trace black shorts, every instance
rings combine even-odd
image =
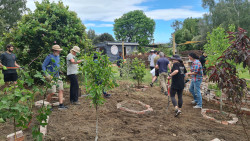
[[[159,69],[155,69],[155,76],[159,76]]]
[[[155,67],[151,67],[150,65],[150,70],[153,70],[154,68]]]
[[[15,81],[16,81],[18,77],[17,73],[6,73],[8,74],[4,74],[4,82]]]

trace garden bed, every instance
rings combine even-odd
[[[174,117],[174,109],[171,103],[168,113],[167,111],[166,113],[167,97],[160,92],[160,88],[157,86],[148,88],[147,91],[141,92],[128,91],[125,83],[121,82],[119,87],[109,92],[113,95],[100,107],[99,126],[99,141],[115,141],[119,140],[126,141],[128,140],[133,141],[150,141],[155,140],[159,141],[172,140],[211,140],[215,138],[227,140],[239,140],[243,141],[246,140],[242,126],[238,123],[235,125],[230,125],[226,126],[222,124],[219,124],[209,120],[204,120],[201,114],[201,111],[197,109],[193,109],[190,103],[192,99],[191,94],[185,94],[183,98],[184,104],[182,110],[182,114],[177,118]],[[88,100],[84,97],[80,98],[81,105],[69,105],[69,89],[66,89],[64,93],[65,97],[65,104],[69,106],[69,109],[64,111],[59,111],[55,106],[50,116],[47,135],[45,137],[45,141],[53,141],[64,140],[68,141],[75,140],[77,141],[82,140],[86,141],[95,139],[95,126],[96,122],[95,117],[96,116],[94,107],[90,105],[90,100]],[[117,109],[117,104],[127,100],[138,100],[150,106],[155,110],[147,114],[135,114]],[[7,135],[13,132],[13,128],[8,123],[0,124],[0,140],[5,140]],[[217,109],[220,107],[209,102],[204,101],[203,108]],[[23,131],[28,141],[32,140],[31,134],[30,134],[32,126],[28,129]],[[250,127],[248,124],[247,128],[247,132],[250,133]],[[250,123],[250,117],[247,116],[248,123]],[[138,110],[142,110],[138,106]]]

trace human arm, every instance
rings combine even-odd
[[[171,69],[170,63],[169,62],[168,67],[170,71]]]
[[[15,66],[19,68],[20,67],[16,62],[15,60]]]
[[[82,60],[80,60],[74,61],[76,60],[72,58],[71,60],[70,58],[70,62],[73,64],[78,64],[82,62]]]

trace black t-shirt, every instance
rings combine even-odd
[[[171,73],[176,70],[178,70],[178,73],[176,75],[172,76],[172,81],[171,88],[176,89],[184,89],[184,76],[186,72],[187,74],[187,71],[184,65],[180,63],[174,63],[172,69],[171,68]]]
[[[15,54],[12,53],[10,54],[6,52],[2,54],[1,54],[0,58],[2,65],[6,66],[7,67],[16,67],[15,64],[16,58]],[[16,73],[16,69],[9,69],[7,70],[3,70],[1,71],[5,74],[10,73]]]

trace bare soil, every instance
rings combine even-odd
[[[206,115],[214,118],[217,120],[222,121],[229,121],[233,119],[230,115],[221,113],[213,112],[208,112],[210,113],[206,113]]]
[[[185,94],[183,97],[184,105],[183,103],[182,113],[178,118],[174,117],[174,109],[171,103],[170,108],[166,112],[167,98],[164,94],[160,92],[160,88],[157,86],[151,87],[144,91],[135,91],[131,88],[127,88],[131,85],[124,82],[119,82],[120,86],[110,91],[111,96],[99,109],[99,141],[177,141],[195,141],[199,140],[209,141],[215,138],[232,141],[235,140],[246,141],[247,139],[240,121],[235,125],[224,125],[213,122],[202,117],[200,109],[193,109],[190,103],[192,99],[191,94]],[[91,106],[90,101],[84,97],[80,98],[81,105],[69,105],[69,90],[67,89],[64,94],[65,96],[65,104],[69,106],[69,110],[61,111],[54,107],[53,111],[49,118],[48,133],[44,140],[49,141],[58,141],[62,140],[71,141],[92,141],[95,139],[96,123],[96,115],[95,108]],[[144,103],[150,105],[154,111],[144,115],[139,115],[119,110],[116,107],[118,103],[125,100],[139,100]],[[8,122],[0,125],[0,140],[4,140],[7,134],[12,133],[13,129]],[[219,107],[204,101],[203,104],[203,108],[218,109]],[[246,116],[243,123],[247,124],[247,131],[250,135],[250,117]],[[24,131],[27,140],[32,140],[30,134],[31,130],[30,128]],[[132,109],[134,107],[130,105]]]

